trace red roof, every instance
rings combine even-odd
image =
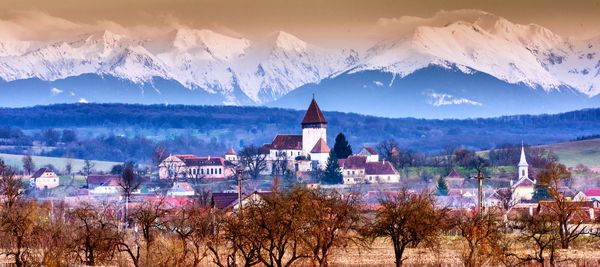
[[[272,149],[282,149],[301,150],[302,148],[302,135],[277,135],[273,141],[272,144]]]
[[[191,157],[183,159],[184,163],[188,166],[224,166],[226,161],[224,158],[220,157],[198,157],[194,156],[193,158]]]
[[[212,200],[213,204],[216,209],[223,209],[227,207],[234,202],[238,201],[238,193],[212,193]]]
[[[87,176],[87,180],[88,184],[93,185],[99,185],[104,184],[108,182],[113,179],[119,179],[122,177],[119,175],[103,175],[96,174],[92,175]]]
[[[226,153],[226,155],[236,155],[236,153],[232,147],[230,147]]]
[[[260,153],[263,154],[269,154],[271,149],[272,149],[272,144],[264,144],[259,150]]]
[[[350,156],[346,159],[344,160],[343,165],[339,165],[344,169],[363,169],[365,168],[366,160],[366,156],[358,156],[354,155],[356,156]]]
[[[306,112],[301,124],[303,125],[308,124],[314,124],[321,123],[326,124],[327,122],[324,117],[314,98],[313,98]]]
[[[32,178],[37,178],[42,177],[40,176],[47,172],[53,172],[52,169],[45,167],[46,168],[41,168],[32,175]]]
[[[600,188],[585,188],[584,192],[586,196],[591,197],[595,197],[600,196]]]
[[[367,162],[365,168],[365,174],[368,175],[393,175],[398,174],[398,173],[389,161],[384,161],[382,162]]]
[[[463,178],[463,177],[458,170],[454,169],[453,170],[447,177],[448,178]]]
[[[370,146],[366,146],[362,149],[364,149],[372,155],[377,155],[377,152]]]
[[[326,143],[322,138],[320,138],[311,151],[311,153],[329,153],[330,151],[330,149]]]
[[[535,183],[529,179],[528,178],[524,178],[519,181],[513,186],[514,188],[519,187],[534,187],[535,185]]]

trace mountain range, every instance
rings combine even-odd
[[[282,31],[273,34],[266,40],[256,41],[230,36],[204,29],[179,28],[151,40],[134,38],[106,30],[65,40],[49,42],[18,40],[0,40],[0,90],[5,96],[0,101],[1,106],[26,106],[57,103],[90,102],[158,103],[228,105],[260,105],[304,109],[311,95],[315,95],[323,109],[391,117],[456,118],[506,115],[526,113],[556,113],[574,109],[598,106],[600,90],[600,37],[584,40],[562,37],[539,25],[524,25],[513,23],[499,16],[479,10],[438,11],[432,18],[405,17],[384,20],[385,28],[368,49],[348,48],[324,48],[308,43],[289,33]]]

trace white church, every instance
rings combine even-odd
[[[513,189],[512,198],[514,203],[518,203],[531,200],[534,194],[535,180],[530,179],[528,175],[528,168],[529,166],[527,162],[523,144],[522,146],[520,160],[518,166],[518,179],[515,184],[511,179],[512,191]]]
[[[265,173],[271,173],[275,161],[284,160],[292,165],[287,168],[297,171],[307,171],[317,168],[324,168],[328,160],[330,149],[327,143],[327,136],[326,132],[327,126],[327,122],[322,113],[314,98],[313,98],[307,110],[301,123],[302,127],[302,135],[286,134],[278,134],[270,144],[264,144],[261,149],[261,153],[266,154],[268,165]]]

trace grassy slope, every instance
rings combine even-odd
[[[600,166],[600,139],[592,139],[588,140],[560,143],[540,146],[549,149],[558,155],[560,162],[568,166],[575,166],[580,163],[589,166]]]
[[[50,164],[57,168],[61,171],[65,169],[66,162],[66,158],[49,157],[35,156],[31,156],[35,164],[36,168],[38,168],[48,164]],[[5,154],[0,154],[0,158],[5,161],[7,165],[21,168],[23,155]],[[122,164],[118,162],[100,161],[93,160],[94,165],[94,169],[98,171],[110,171],[113,165]],[[72,168],[74,172],[78,172],[82,169],[84,164],[84,160],[78,159],[72,159]]]

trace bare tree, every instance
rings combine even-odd
[[[547,259],[552,267],[554,265],[557,258],[557,249],[560,245],[560,237],[558,234],[559,225],[551,215],[552,214],[528,214],[518,217],[515,221],[513,228],[521,232],[519,240],[523,242],[534,242],[534,254],[510,253],[507,256],[516,258],[522,262],[537,262],[542,266],[546,266]]]
[[[434,197],[427,191],[419,193],[410,193],[405,187],[398,195],[385,195],[380,201],[381,208],[376,211],[373,224],[368,227],[367,235],[373,237],[386,237],[391,239],[394,249],[396,266],[401,266],[406,259],[403,255],[406,248],[411,245],[415,246],[423,242],[427,247],[431,247],[437,243],[437,238],[441,231],[445,228],[442,220],[446,214],[446,209],[436,209]]]
[[[81,171],[86,175],[86,187],[89,188],[89,183],[88,178],[92,171],[95,165],[95,163],[88,159],[87,159],[85,160],[84,161],[84,165]]]
[[[32,243],[32,229],[35,222],[36,208],[36,203],[22,199],[18,199],[10,205],[5,205],[2,209],[0,215],[0,246],[2,249],[4,255],[14,258],[15,264],[17,266],[27,266],[30,264]]]
[[[139,177],[135,173],[132,166],[126,166],[119,181],[119,187],[122,195],[125,199],[124,219],[128,219],[128,208],[131,196],[135,190],[139,188],[141,184]]]
[[[9,209],[21,198],[23,191],[23,186],[21,180],[15,177],[15,173],[9,166],[5,165],[4,161],[0,160],[0,193],[4,198],[4,204],[5,208]]]
[[[167,212],[163,198],[157,201],[152,201],[141,204],[130,216],[142,234],[145,251],[145,261],[147,264],[151,262],[151,248],[157,236],[161,230],[164,222],[163,220]],[[132,247],[126,247],[127,251],[131,252]],[[139,250],[137,258],[139,259]]]
[[[251,253],[259,252],[256,255],[261,263],[266,266],[289,266],[294,262],[306,256],[301,254],[300,245],[301,244],[300,233],[302,229],[303,204],[299,202],[303,199],[294,197],[293,193],[288,194],[278,191],[274,191],[267,197],[265,197],[259,201],[252,201],[244,207],[243,219],[240,219],[247,224],[238,228],[245,230],[242,234],[242,245],[238,249],[243,252],[248,251]],[[246,240],[253,246],[245,246],[244,240]]]
[[[74,235],[73,246],[73,256],[78,259],[82,264],[91,265],[109,263],[114,258],[117,247],[121,239],[118,232],[118,227],[116,223],[118,220],[112,211],[115,210],[114,207],[106,205],[96,206],[86,203],[82,203],[73,210],[69,212],[70,228]]]
[[[155,146],[153,152],[152,157],[152,161],[154,166],[157,167],[162,163],[162,161],[168,157],[168,154],[166,148],[163,146]]]
[[[167,229],[168,229],[175,234],[180,243],[182,254],[175,263],[176,266],[190,265],[195,267],[200,265],[200,263],[208,254],[208,247],[207,243],[212,239],[214,230],[213,225],[213,216],[209,211],[199,206],[192,206],[178,210],[174,216],[167,222]],[[185,260],[187,260],[190,254],[192,259],[191,264]]]
[[[26,171],[28,175],[31,175],[35,170],[35,165],[31,156],[32,155],[26,154],[22,159],[23,167],[24,171]]]
[[[567,180],[571,178],[571,174],[564,165],[552,162],[547,164],[545,168],[540,173],[538,177],[539,183],[547,188],[549,196],[553,198],[553,201],[541,203],[542,207],[548,209],[541,211],[550,213],[552,217],[559,223],[559,227],[558,232],[562,249],[568,249],[570,242],[574,240],[586,232],[586,227],[584,224],[585,212],[579,208],[577,203],[572,201],[564,196],[559,189]]]
[[[244,147],[239,154],[239,161],[240,163],[246,171],[245,173],[249,174],[252,179],[257,179],[264,170],[266,170],[267,166],[266,154],[262,154],[259,148],[253,145]]]
[[[363,219],[362,212],[360,208],[360,195],[355,193],[350,194],[345,196],[336,191],[330,192],[326,192],[319,190],[308,190],[308,199],[302,195],[305,187],[297,187],[289,193],[291,198],[302,200],[306,209],[303,215],[306,221],[307,229],[300,235],[304,241],[304,245],[311,251],[313,265],[318,266],[328,266],[328,260],[332,249],[337,248],[344,248],[351,244],[357,245],[360,249],[364,244],[357,234],[362,229],[363,223]]]
[[[504,228],[500,214],[493,210],[489,210],[485,212],[474,212],[463,210],[454,217],[454,225],[456,229],[466,245],[461,256],[465,266],[470,267],[486,265],[496,256],[502,251],[502,229]]]

